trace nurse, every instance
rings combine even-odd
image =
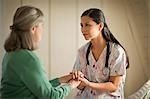
[[[29,6],[22,6],[17,9],[15,13],[12,26],[10,26],[11,32],[4,45],[6,53],[3,59],[2,68],[1,90],[1,99],[64,99],[64,97],[68,95],[72,89],[77,87],[80,83],[80,81],[72,80],[73,75],[71,74],[63,76],[59,78],[56,78],[52,80],[48,80],[44,71],[44,67],[41,61],[37,55],[32,51],[34,51],[38,48],[41,38],[42,34],[44,21],[44,17],[42,11],[37,8]],[[64,83],[66,84],[61,85],[59,84]]]
[[[83,73],[85,77],[81,77],[77,78],[81,81],[81,83],[78,87],[80,90],[75,97],[77,99],[124,99],[124,89],[126,74],[126,70],[129,66],[129,62],[127,53],[125,49],[113,35],[110,31],[105,20],[105,18],[103,13],[100,9],[94,8],[93,8],[86,10],[81,16],[81,30],[85,40],[89,40],[89,42],[81,47],[78,51],[78,53],[76,61],[73,70],[75,75],[82,74],[78,71],[80,71]]]

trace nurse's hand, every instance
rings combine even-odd
[[[69,81],[68,84],[70,84],[72,88],[77,88],[81,82],[82,81],[77,80],[73,80],[73,79]]]
[[[89,86],[90,82],[91,81],[87,81],[89,80],[84,77],[80,77],[79,79],[81,82],[80,86],[83,87]]]
[[[86,86],[82,81],[79,86],[77,88],[81,90],[85,88]]]

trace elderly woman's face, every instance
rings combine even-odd
[[[43,23],[39,23],[39,24],[32,28],[32,32],[36,40],[36,42],[40,42],[41,40],[43,29]]]

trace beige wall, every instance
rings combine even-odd
[[[148,18],[148,24],[149,22],[148,27],[148,35],[149,33],[148,38],[148,49],[150,49],[150,0],[147,0],[148,6],[148,15],[149,13]],[[149,79],[150,77],[150,50],[148,50],[148,60],[149,72]]]
[[[51,53],[51,78],[53,78],[70,72],[72,68],[74,60],[76,54],[77,44],[76,40],[77,38],[77,28],[76,30],[77,25],[76,8],[76,0],[51,0],[50,5],[50,31],[51,35],[50,38],[50,43],[51,49],[50,47]]]
[[[150,28],[149,28],[150,27],[150,0],[147,0],[148,1],[148,13],[149,15],[148,15],[148,19],[149,21],[148,21],[149,25],[148,25],[148,33],[149,35],[148,35],[148,38],[149,38],[149,43],[148,43],[149,44],[149,48],[148,48],[149,54],[148,55],[149,56],[149,61],[148,61],[149,63],[148,63],[148,66],[149,66],[149,76],[150,76]],[[150,77],[149,78],[150,78]]]
[[[0,0],[0,42],[4,41],[3,40],[2,35],[2,0]],[[3,45],[4,44],[0,43],[0,63],[2,63],[3,51]],[[0,64],[0,80],[1,78],[1,68],[2,68]]]
[[[4,42],[4,38],[5,40],[9,33],[9,27],[12,23],[12,19],[14,12],[16,8],[22,5],[31,5],[35,6],[39,8],[44,12],[46,21],[45,26],[44,35],[43,33],[43,38],[40,44],[40,49],[36,52],[40,57],[44,63],[46,72],[49,78],[57,77],[67,73],[71,71],[75,60],[78,48],[86,42],[83,37],[80,31],[80,16],[83,11],[91,7],[96,7],[101,9],[104,11],[109,27],[112,32],[118,39],[127,50],[130,60],[130,67],[127,71],[127,76],[125,92],[126,96],[130,95],[138,89],[149,77],[148,72],[148,56],[150,56],[150,51],[147,55],[150,47],[150,39],[149,41],[149,46],[147,46],[150,35],[148,35],[148,10],[146,4],[143,0],[3,0],[2,4],[3,4],[3,8],[0,12],[1,20],[1,16],[4,24],[0,24],[0,31],[3,26],[3,32],[0,32],[0,42],[1,46]],[[67,97],[69,99],[72,97],[71,95]],[[3,56],[0,54],[1,58]]]
[[[128,2],[126,2],[127,8],[126,6],[127,12],[128,24],[130,29],[130,33],[132,38],[132,45],[129,51],[131,64],[131,67],[128,73],[128,77],[126,86],[126,90],[129,90],[127,91],[132,92],[138,90],[142,85],[148,78],[149,77],[148,72],[148,53],[147,55],[148,49],[147,43],[148,41],[148,20],[147,6],[145,2],[140,0],[128,0]],[[132,89],[133,87],[134,89],[134,90]]]

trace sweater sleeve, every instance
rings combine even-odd
[[[39,59],[35,57],[34,57],[31,55],[29,55],[29,57],[25,55],[24,57],[25,57],[23,61],[20,57],[20,59],[19,60],[18,58],[19,62],[18,61],[13,63],[13,64],[18,66],[17,68],[13,68],[18,75],[21,79],[22,81],[25,85],[34,95],[35,96],[39,99],[62,99],[67,95],[68,95],[71,90],[71,86],[67,84],[64,85],[59,87],[54,87],[52,86],[57,86],[59,84],[58,79],[53,80],[49,82],[49,80],[48,80],[44,71],[44,70],[41,65],[42,65]],[[56,84],[53,83],[56,82]]]
[[[53,79],[49,81],[53,87],[56,87],[60,85],[59,78],[54,78],[56,79]]]

